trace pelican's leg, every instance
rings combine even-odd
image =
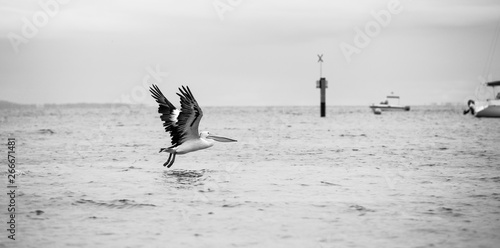
[[[162,165],[167,166],[170,162],[172,155],[172,153],[170,153],[168,160]]]
[[[175,160],[176,154],[177,153],[173,153],[170,155],[173,155],[172,159],[170,163],[167,167],[168,168],[170,168],[173,164]]]

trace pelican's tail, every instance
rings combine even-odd
[[[175,153],[175,150],[171,148],[161,148],[159,152],[160,154],[162,152]]]

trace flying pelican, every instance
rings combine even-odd
[[[207,130],[199,133],[198,129],[200,121],[203,115],[202,111],[190,90],[188,86],[179,88],[181,94],[177,93],[180,98],[181,106],[181,111],[175,108],[169,100],[167,99],[156,85],[151,85],[150,90],[152,96],[159,105],[158,111],[161,115],[160,118],[164,123],[165,131],[170,133],[172,146],[165,148],[161,148],[159,152],[166,152],[170,153],[168,160],[163,164],[169,168],[172,166],[175,160],[175,156],[207,148],[213,146],[213,140],[221,142],[236,142],[236,140],[218,136],[211,135]]]

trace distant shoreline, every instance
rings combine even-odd
[[[154,107],[157,105],[151,104],[140,104],[118,103],[56,103],[34,104],[23,104],[0,100],[0,109],[17,108],[42,108],[65,107],[75,108],[82,107],[91,107],[102,108],[124,106],[135,106]],[[271,105],[267,106],[263,105],[247,106],[208,106],[207,104],[206,108],[229,108],[233,107],[238,108],[255,108],[278,107],[315,107],[318,105]],[[417,105],[407,104],[413,107],[431,107],[435,106],[446,107],[446,106],[453,107],[461,107],[467,105],[464,103],[455,102],[457,103],[441,103],[423,104]],[[365,105],[327,105],[327,107],[367,107],[372,104],[367,104]]]

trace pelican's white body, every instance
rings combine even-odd
[[[171,149],[174,150],[176,154],[185,154],[191,152],[208,148],[214,146],[213,142],[209,141],[204,138],[200,137],[199,139],[194,139],[186,140],[185,142],[178,146],[174,148]]]

